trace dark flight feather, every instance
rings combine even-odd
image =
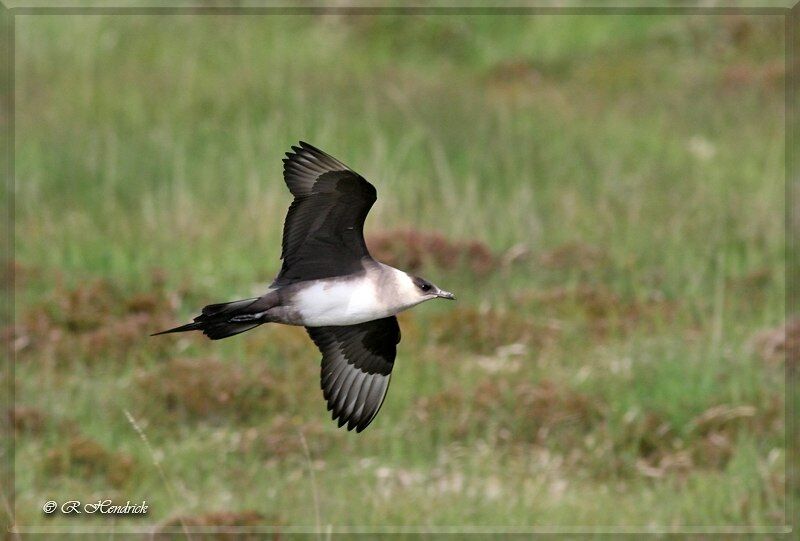
[[[294,146],[284,161],[284,179],[290,191],[295,197],[288,210],[284,225],[282,244],[282,267],[272,287],[287,285],[295,282],[355,274],[363,270],[363,258],[371,258],[363,236],[363,225],[369,211],[377,198],[376,190],[368,181],[335,158],[305,142],[300,142],[300,146]]]
[[[347,429],[360,432],[369,425],[378,412],[386,395],[396,354],[396,345],[400,342],[401,332],[395,316],[349,326],[306,327],[307,332],[322,353],[321,370],[321,387],[333,419],[337,420],[340,427],[347,423]]]
[[[279,301],[278,293],[271,292],[261,297],[208,305],[203,308],[201,315],[197,316],[191,323],[153,334],[153,336],[164,334],[201,330],[209,339],[216,340],[233,336],[252,329],[266,322],[263,318],[263,312],[276,305]]]

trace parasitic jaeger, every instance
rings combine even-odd
[[[285,218],[282,242],[282,268],[266,293],[261,297],[209,305],[191,323],[158,333],[162,334],[198,330],[214,341],[250,330],[264,323],[278,323],[303,326],[322,354],[321,385],[328,409],[340,427],[347,423],[347,430],[363,431],[376,416],[386,395],[401,333],[395,314],[434,298],[454,299],[454,295],[425,280],[379,262],[370,256],[363,235],[364,220],[377,198],[374,186],[340,161],[302,140],[284,160],[283,178],[294,198]]]

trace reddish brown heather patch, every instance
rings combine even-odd
[[[198,515],[187,515],[170,518],[164,521],[156,528],[155,533],[160,534],[170,533],[182,535],[186,527],[191,533],[190,539],[262,539],[264,534],[255,534],[233,530],[226,531],[225,528],[234,528],[251,527],[268,524],[275,525],[279,522],[275,520],[267,520],[266,516],[256,510],[242,510],[240,511],[226,511],[210,512]],[[214,532],[192,532],[192,528],[211,528]],[[277,531],[273,537],[279,538]]]
[[[748,292],[753,292],[760,291],[768,287],[771,283],[773,279],[773,269],[765,267],[753,270],[742,276],[731,277],[726,280],[733,291]]]
[[[484,78],[489,98],[498,101],[517,100],[521,98],[529,100],[535,96],[539,97],[543,87],[544,79],[541,73],[530,60],[522,58],[508,60],[498,63],[491,68]]]
[[[513,58],[505,60],[494,65],[488,73],[488,77],[491,81],[499,83],[512,83],[516,82],[534,85],[541,80],[541,75],[531,60],[524,58]]]
[[[558,332],[555,328],[538,324],[522,315],[522,311],[507,311],[493,308],[479,309],[466,306],[455,308],[437,316],[431,322],[430,331],[438,342],[464,348],[479,354],[487,354],[493,352],[499,347],[515,343],[521,343],[529,345],[540,345],[549,340],[553,339]]]
[[[727,14],[722,17],[721,20],[726,35],[729,41],[733,43],[737,48],[742,48],[748,45],[755,31],[754,25],[751,17],[738,14]]]
[[[137,466],[133,458],[129,455],[122,453],[110,451],[94,440],[84,435],[75,435],[70,438],[67,443],[49,451],[45,458],[45,471],[50,475],[77,476],[83,477],[90,476],[103,476],[113,487],[121,487],[128,481],[135,472]]]
[[[126,312],[151,314],[156,313],[165,309],[164,297],[161,295],[153,293],[137,293],[124,300]]]
[[[773,270],[769,268],[759,268],[740,276],[730,277],[726,279],[726,286],[729,292],[727,296],[727,300],[731,305],[733,310],[738,310],[750,313],[754,304],[763,304],[773,284]]]
[[[9,283],[13,276],[13,284],[15,289],[20,289],[24,287],[30,279],[36,279],[40,277],[41,273],[39,269],[24,265],[17,260],[12,260],[7,265],[3,265],[0,272],[2,276],[2,283]]]
[[[159,408],[153,414],[162,415],[165,410],[174,420],[225,417],[244,420],[251,416],[282,409],[286,404],[288,393],[294,393],[295,387],[288,381],[278,382],[261,364],[244,366],[235,362],[224,362],[214,358],[174,358],[150,371],[139,374],[136,378],[138,386],[148,399],[148,403]]]
[[[84,334],[77,338],[80,350],[85,352],[90,359],[98,359],[109,356],[117,358],[124,357],[135,345],[143,345],[154,329],[164,328],[167,324],[168,318],[154,318],[148,313],[134,313],[110,320],[100,327]],[[152,344],[156,347],[161,344]]]
[[[120,301],[125,298],[121,291],[108,280],[96,279],[74,289],[68,290],[59,289],[55,291],[46,308],[49,308],[47,315],[53,324],[62,328],[66,331],[77,333],[92,330],[100,327],[108,316],[120,313]]]
[[[89,361],[123,356],[136,347],[144,344],[148,334],[172,324],[177,300],[166,295],[150,292],[127,295],[107,280],[95,280],[73,290],[55,289],[46,301],[30,310],[22,316],[21,323],[14,328],[12,338],[15,350],[24,353],[31,351],[49,354],[60,361],[68,362],[76,358],[82,358]],[[168,342],[147,342],[148,347],[168,347]]]
[[[601,399],[549,381],[544,380],[536,384],[525,382],[519,383],[511,388],[511,393],[506,393],[508,415],[501,424],[508,432],[500,431],[500,437],[504,436],[512,441],[523,441],[542,444],[556,437],[566,448],[579,445],[583,435],[592,429],[593,425],[601,419],[606,408]],[[475,398],[487,395],[479,389]]]
[[[10,424],[14,429],[16,435],[25,433],[30,434],[37,434],[41,433],[47,422],[47,417],[44,412],[34,407],[28,406],[15,406],[9,409],[8,413]]]
[[[800,358],[800,318],[793,318],[784,325],[773,329],[769,329],[758,332],[752,339],[752,343],[755,350],[764,361],[771,363],[775,363],[783,361],[787,362],[791,370],[795,369]]]
[[[432,264],[443,269],[452,269],[460,267],[466,267],[479,276],[485,276],[497,267],[499,261],[485,243],[477,241],[456,241],[448,239],[438,232],[429,232],[409,229],[373,233],[367,240],[370,252],[375,258],[393,266],[412,272],[418,272],[425,264]]]
[[[782,417],[782,401],[778,399],[769,401],[762,410],[750,405],[719,405],[711,407],[693,419],[680,431],[654,412],[632,417],[626,424],[623,441],[613,442],[618,454],[631,447],[636,451],[635,469],[644,476],[657,478],[675,475],[681,478],[696,468],[719,470],[724,469],[734,454],[738,435],[744,432],[760,436],[780,433]],[[617,467],[625,466],[617,463]]]
[[[780,35],[783,31],[782,23],[776,19],[766,18],[755,18],[750,15],[727,15],[723,20],[722,32],[710,34],[716,38],[715,47],[722,52],[726,48],[733,48],[743,51],[761,47],[768,47],[775,44],[775,36]],[[734,90],[742,87],[753,86],[759,87],[769,90],[782,90],[786,74],[786,67],[783,58],[778,58],[766,62],[762,61],[740,60],[723,71],[720,78],[720,85],[727,90]],[[747,57],[738,53],[735,57],[739,59]]]
[[[722,73],[718,84],[724,90],[729,92],[754,87],[769,90],[780,90],[784,84],[786,74],[785,65],[783,59],[760,64],[745,61],[729,65]]]
[[[139,347],[146,347],[162,350],[169,347],[168,342],[146,341],[152,332],[167,327],[173,318],[165,316],[156,316],[145,313],[132,313],[123,315],[110,317],[96,328],[79,332],[69,332],[54,326],[45,320],[39,319],[31,324],[24,324],[14,328],[13,341],[14,347],[23,357],[30,353],[43,353],[58,360],[59,364],[68,364],[78,359],[90,363],[120,359]]]

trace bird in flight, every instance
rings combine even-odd
[[[425,301],[437,298],[454,299],[454,295],[423,279],[379,262],[370,256],[363,235],[364,220],[377,198],[374,186],[339,160],[301,140],[284,158],[284,179],[294,198],[287,212],[282,239],[282,266],[279,273],[262,297],[208,305],[191,323],[157,333],[163,334],[198,330],[214,341],[248,331],[267,322],[303,326],[322,354],[321,385],[328,409],[339,425],[362,432],[376,416],[386,395],[401,333],[395,315]]]

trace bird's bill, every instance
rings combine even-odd
[[[456,298],[454,294],[450,292],[442,290],[441,290],[437,293],[437,297],[450,300],[455,300]]]

